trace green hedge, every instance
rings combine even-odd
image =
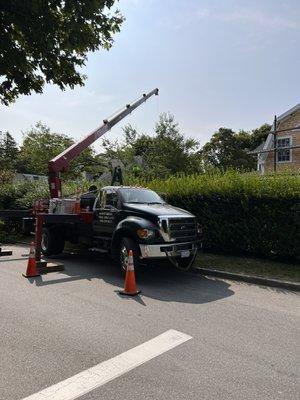
[[[254,197],[242,198],[235,196],[203,196],[199,195],[187,196],[179,196],[173,195],[168,200],[179,207],[187,209],[197,216],[198,220],[203,228],[204,238],[204,250],[215,252],[226,252],[234,254],[240,254],[245,253],[277,258],[293,259],[300,256],[300,226],[299,222],[300,204],[300,199],[289,199],[265,197],[261,198]],[[299,206],[298,213],[296,203],[298,202]]]
[[[262,177],[254,173],[242,174],[233,171],[225,173],[213,173],[200,175],[180,176],[172,177],[164,181],[156,180],[150,182],[138,181],[126,182],[151,188],[163,194],[170,203],[190,211],[196,215],[203,228],[204,234],[204,249],[209,251],[224,252],[235,254],[245,253],[270,257],[295,259],[300,256],[300,175],[270,175]],[[0,186],[0,208],[29,208],[35,200],[49,196],[47,184],[32,183],[30,184],[4,185]],[[75,192],[78,183],[70,182],[64,185],[64,193],[67,195]],[[79,185],[84,189],[88,188],[89,182],[84,182]]]
[[[188,210],[197,216],[198,220],[202,226],[204,234],[204,251],[225,252],[235,254],[248,254],[287,259],[297,259],[300,255],[300,175],[270,175],[261,177],[256,174],[241,174],[234,172],[200,175],[172,177],[165,181],[140,182],[162,193],[171,204]]]

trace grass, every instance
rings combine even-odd
[[[205,268],[212,269],[241,274],[257,276],[265,278],[284,280],[294,282],[300,282],[300,264],[289,264],[281,262],[256,258],[242,257],[227,255],[223,255],[207,253],[200,253],[197,258],[195,266]]]

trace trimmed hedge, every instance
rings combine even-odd
[[[203,229],[204,237],[204,251],[225,252],[233,254],[249,254],[274,258],[295,259],[300,258],[300,175],[270,175],[261,177],[254,173],[242,174],[232,172],[172,177],[165,181],[141,182],[142,184],[161,192],[170,203],[179,207],[186,209],[195,214]]]
[[[300,226],[299,222],[300,204],[300,199],[288,199],[264,197],[260,198],[255,197],[243,198],[232,196],[208,196],[195,195],[191,196],[169,196],[169,201],[176,206],[187,209],[197,216],[198,220],[203,228],[204,240],[204,250],[215,252],[226,252],[234,254],[241,254],[245,253],[276,258],[294,259],[300,256]],[[298,200],[299,207],[298,212],[296,205]]]
[[[261,177],[254,173],[242,174],[230,171],[226,173],[213,173],[209,174],[171,177],[164,181],[156,180],[149,182],[140,181],[128,182],[151,188],[161,193],[169,203],[188,210],[196,215],[203,229],[204,235],[204,250],[218,252],[226,252],[234,254],[241,254],[245,253],[276,258],[295,259],[300,258],[300,175],[270,175]],[[34,201],[48,196],[48,184],[32,183],[31,184],[1,185],[0,190],[0,208],[29,208]],[[75,192],[78,183],[70,182],[64,185],[64,193],[67,195]],[[84,182],[79,185],[86,190],[90,182]]]

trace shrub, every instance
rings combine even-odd
[[[173,176],[166,180],[154,180],[149,182],[132,180],[128,183],[149,187],[163,194],[168,202],[191,212],[196,215],[204,231],[204,249],[209,251],[224,252],[239,254],[243,253],[280,258],[296,258],[300,256],[300,175],[292,175],[284,174],[261,176],[254,173],[241,174],[233,171],[218,173],[213,172],[200,175],[185,175]],[[8,184],[0,186],[0,208],[30,208],[34,201],[49,196],[47,183],[36,183]],[[90,184],[87,180],[83,182],[65,182],[64,187],[64,195],[68,196],[76,192],[77,186],[86,191]]]
[[[21,222],[15,222],[2,221],[0,218],[0,246],[2,242],[3,243],[11,243],[17,241],[21,236]]]
[[[36,200],[45,199],[49,199],[49,192],[48,183],[38,181],[40,182],[25,182],[12,184],[12,183],[0,186],[0,209],[26,209],[31,208],[33,204]],[[87,190],[90,184],[88,181],[81,181],[79,182],[71,181],[65,183],[63,187],[63,192],[64,196],[69,196],[75,193],[78,187],[82,191]]]
[[[11,182],[14,176],[14,171],[3,169],[4,170],[0,170],[0,183],[1,185],[4,184]]]
[[[277,175],[259,176],[253,173],[245,174],[230,171],[226,173],[213,173],[209,174],[171,177],[165,181],[139,182],[142,184],[162,193],[171,204],[188,210],[196,215],[204,231],[204,250],[237,254],[245,253],[262,256],[293,259],[300,256],[300,175]]]

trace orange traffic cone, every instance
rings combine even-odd
[[[140,293],[141,291],[136,289],[136,284],[133,259],[133,253],[131,249],[129,252],[125,281],[125,286],[124,291],[119,291],[120,295],[134,296]]]
[[[36,262],[35,257],[35,243],[33,242],[31,242],[30,249],[29,257],[27,267],[26,274],[22,274],[23,276],[27,278],[40,276],[40,275],[37,270]]]

